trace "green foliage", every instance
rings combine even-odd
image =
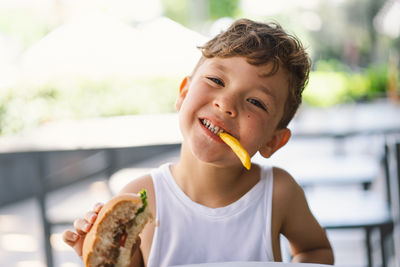
[[[236,17],[240,11],[239,6],[240,0],[208,0],[204,2],[204,6],[209,9],[204,11],[208,12],[208,14],[202,14],[209,17],[204,17],[204,20],[215,20],[224,17]],[[164,15],[184,25],[191,25],[192,21],[191,15],[193,11],[191,5],[196,5],[190,0],[162,0],[163,5],[164,9]]]
[[[372,64],[365,69],[358,72],[351,71],[348,67],[334,60],[322,61],[316,64],[316,70],[311,73],[309,83],[303,94],[304,102],[310,105],[324,107],[351,101],[369,101],[386,95],[387,85],[388,69],[386,65],[376,65]]]
[[[346,72],[350,71],[350,68],[345,64],[343,62],[333,58],[329,58],[331,59],[324,60],[320,60],[315,63],[315,70],[319,71],[332,72],[340,71],[341,72]]]
[[[7,35],[12,37],[19,41],[20,45],[21,43],[24,49],[28,47],[37,41],[48,33],[58,25],[55,21],[52,21],[52,16],[43,16],[43,14],[38,14],[33,12],[28,8],[0,8],[0,31]]]
[[[347,101],[360,101],[366,99],[369,91],[370,91],[370,87],[369,84],[370,82],[367,76],[363,74],[359,73],[346,73],[347,83]]]
[[[130,80],[119,79],[87,80],[57,82],[35,87],[24,85],[13,88],[5,89],[0,91],[0,134],[12,134],[35,127],[49,121],[61,119],[72,119],[114,116],[149,113],[175,112],[175,104],[179,83],[179,79],[158,77],[153,79],[138,78]]]
[[[374,64],[372,65],[371,65],[366,69],[365,73],[368,78],[369,84],[369,89],[366,95],[368,99],[371,99],[380,96],[386,92],[388,75],[388,66],[383,64]]]
[[[311,73],[308,85],[306,89],[303,94],[304,101],[308,104],[312,106],[322,106],[320,107],[331,106],[337,104],[344,101],[346,96],[346,74],[338,72],[316,71]]]
[[[189,13],[190,15],[189,8],[189,4],[188,0],[162,0],[163,5],[164,9],[164,15],[186,26],[189,22]]]
[[[213,19],[218,19],[222,17],[235,17],[239,11],[239,0],[209,0],[209,4],[210,18]]]

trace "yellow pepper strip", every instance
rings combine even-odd
[[[250,158],[248,153],[247,152],[241,145],[237,139],[236,139],[232,136],[224,132],[219,132],[218,135],[233,151],[238,157],[242,163],[244,167],[248,170],[250,170],[251,164]]]

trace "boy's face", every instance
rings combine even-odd
[[[246,62],[245,58],[238,57],[230,58],[213,58],[205,60],[181,88],[177,104],[179,112],[180,127],[185,143],[196,157],[203,161],[212,163],[221,164],[228,166],[239,161],[227,145],[223,143],[218,136],[207,128],[204,124],[211,123],[238,139],[251,157],[258,151],[267,158],[280,147],[286,143],[290,136],[290,130],[276,128],[283,114],[285,102],[288,94],[288,76],[284,69],[280,68],[278,72],[270,76],[261,76],[271,71],[271,65],[260,67],[253,66]]]

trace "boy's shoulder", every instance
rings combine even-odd
[[[275,166],[271,169],[273,170],[274,182],[275,185],[278,184],[282,186],[291,186],[295,187],[299,186],[298,184],[290,173],[283,169],[279,167],[275,167]]]
[[[148,191],[154,191],[154,188],[151,174],[144,174],[138,177],[132,177],[131,181],[125,185],[119,193],[135,193],[139,192],[144,189],[149,193],[151,193]]]
[[[276,200],[283,204],[290,204],[294,202],[296,198],[300,196],[300,197],[304,196],[304,192],[300,185],[297,183],[290,173],[283,169],[278,167],[273,167],[274,185],[274,190],[273,199],[277,202]]]
[[[278,202],[282,204],[287,203],[292,201],[292,197],[297,195],[304,195],[303,189],[301,187],[296,181],[290,173],[283,169],[279,167],[273,166],[269,167],[267,168],[271,168],[273,179],[273,199],[274,203]],[[265,166],[256,163],[256,167],[263,169]],[[255,173],[260,173],[256,175],[264,175],[260,172],[255,170]],[[253,168],[256,169],[258,168]]]
[[[274,181],[273,194],[272,199],[273,221],[273,225],[278,226],[275,230],[276,233],[282,231],[283,227],[289,225],[288,222],[293,221],[291,222],[298,221],[298,218],[294,215],[301,213],[302,215],[307,205],[305,198],[304,192],[302,188],[288,172],[280,168],[274,167],[273,169]]]
[[[153,182],[151,174],[145,174],[137,178],[133,177],[132,181],[125,185],[119,193],[119,194],[126,193],[136,194],[144,189],[146,190],[148,199],[149,207],[151,207],[153,213],[154,211],[155,213],[155,194]]]

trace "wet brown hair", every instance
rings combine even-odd
[[[195,68],[194,72],[203,63],[206,58],[221,57],[219,58],[240,57],[245,57],[248,63],[256,66],[260,66],[272,63],[272,70],[266,75],[274,75],[282,66],[289,74],[289,81],[288,96],[285,103],[284,113],[277,127],[280,128],[285,128],[294,116],[298,108],[302,101],[302,93],[307,83],[311,66],[311,61],[301,42],[295,37],[285,32],[281,26],[277,23],[263,23],[257,22],[247,19],[239,19],[232,24],[227,30],[219,34],[204,45],[199,47],[203,55]]]

